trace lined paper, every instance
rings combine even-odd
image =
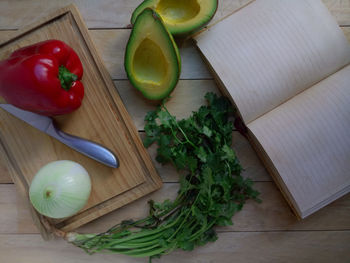
[[[303,218],[350,191],[350,46],[334,19],[320,0],[255,0],[255,1],[209,28],[195,37],[198,48],[214,72],[224,90],[233,100],[250,132],[252,139],[264,162],[298,215]]]
[[[246,124],[258,118],[294,96],[335,72],[350,62],[350,48],[345,37],[334,20],[320,0],[257,0],[195,37],[198,47],[221,81],[237,106]]]
[[[338,197],[350,191],[350,66],[348,66],[314,86],[249,124],[248,126],[271,160],[289,191],[297,208],[304,217]]]

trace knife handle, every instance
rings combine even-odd
[[[91,158],[108,166],[115,168],[119,168],[119,162],[116,156],[110,150],[99,144],[79,137],[68,134],[56,128],[53,122],[47,130],[47,133],[51,136],[68,146],[81,153]]]

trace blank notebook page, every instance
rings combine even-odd
[[[350,191],[350,66],[348,66],[333,75],[296,96],[282,105],[249,124],[248,127],[261,145],[279,173],[293,200],[300,215],[304,217],[344,194]]]
[[[350,48],[346,39],[331,15],[320,0],[257,0],[201,33],[195,37],[199,49],[211,66],[229,93],[239,110],[246,124],[273,109],[287,100],[338,70],[350,62]]]

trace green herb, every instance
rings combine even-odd
[[[192,250],[196,247],[216,240],[217,236],[214,227],[232,225],[232,217],[237,211],[241,210],[246,200],[250,198],[260,201],[258,197],[258,192],[252,188],[252,181],[241,176],[242,168],[231,146],[233,125],[228,119],[233,111],[227,99],[223,97],[218,98],[214,93],[207,93],[205,97],[208,102],[208,106],[202,106],[187,119],[178,121],[169,112],[163,103],[154,111],[149,112],[145,118],[146,123],[145,127],[146,137],[143,144],[147,147],[156,142],[158,146],[156,160],[164,164],[170,162],[180,171],[186,171],[180,175],[180,187],[177,198],[173,201],[167,200],[161,203],[149,201],[150,208],[148,217],[137,221],[125,221],[103,233],[96,235],[76,235],[74,244],[84,249],[90,254],[105,251],[139,257],[150,257],[150,259],[169,253],[175,249]]]

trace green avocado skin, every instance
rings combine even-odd
[[[151,8],[154,6],[155,0],[144,0],[133,12],[131,17],[131,21],[130,21],[132,25],[134,25],[136,21],[137,18],[142,11],[147,8]]]
[[[178,83],[181,71],[181,60],[178,48],[172,36],[165,26],[159,14],[155,11],[149,8],[145,8],[139,14],[136,19],[126,47],[124,62],[125,69],[129,80],[134,87],[142,93],[144,97],[150,100],[161,100],[169,96]],[[166,58],[170,72],[170,79],[168,83],[166,83],[160,87],[156,87],[153,89],[148,88],[137,80],[137,77],[133,69],[135,61],[134,60],[135,51],[138,48],[134,46],[139,44],[147,37],[152,38],[152,34],[161,34],[162,43],[156,43],[162,48],[167,50],[166,54],[169,54]],[[154,27],[152,27],[152,32],[144,28],[147,21],[154,23]],[[148,67],[148,71],[153,69]]]
[[[214,16],[217,10],[218,6],[218,0],[208,0],[209,5],[204,3],[202,8],[208,8],[206,15],[199,18],[195,20],[188,27],[183,27],[179,24],[170,26],[172,25],[165,24],[171,34],[175,37],[184,38],[189,36],[195,33],[207,25]],[[145,0],[133,11],[131,19],[131,24],[134,24],[138,16],[145,8],[149,8],[156,9],[156,4],[162,0]],[[161,17],[163,15],[160,13]],[[178,0],[173,0],[176,1]]]

